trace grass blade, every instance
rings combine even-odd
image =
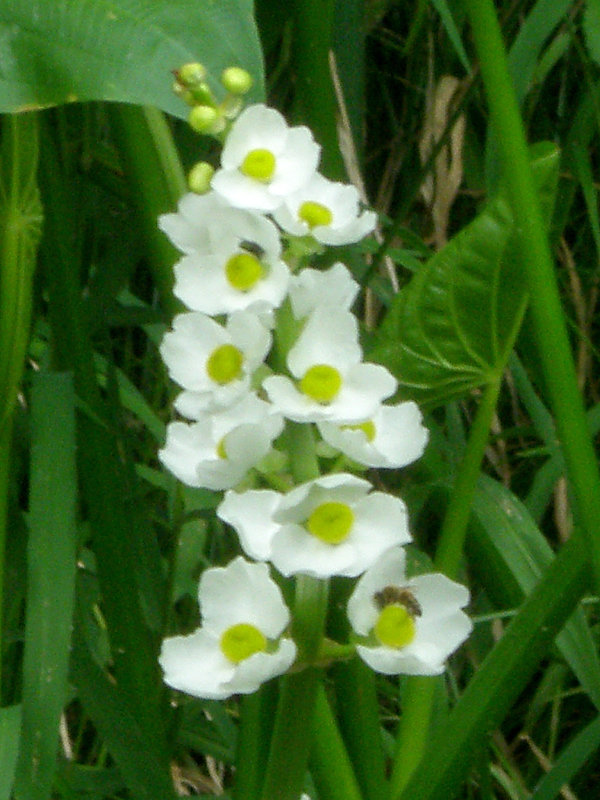
[[[66,692],[76,566],[76,512],[77,490],[75,447],[75,411],[73,382],[71,374],[41,373],[34,375],[31,401],[32,425],[31,471],[29,517],[27,614],[25,633],[21,743],[15,786],[15,799],[46,800],[51,794],[56,766],[59,721]]]

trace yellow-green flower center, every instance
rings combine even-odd
[[[266,149],[258,149],[248,151],[240,167],[240,171],[245,175],[258,181],[265,183],[269,183],[274,174],[276,166],[276,159],[273,153]]]
[[[325,226],[330,225],[333,220],[333,215],[330,209],[320,203],[313,201],[306,201],[300,205],[298,212],[299,219],[306,223],[310,229],[319,226]]]
[[[404,647],[412,642],[415,636],[416,628],[414,620],[406,607],[400,604],[387,605],[383,608],[375,625],[374,630],[375,636],[381,644],[389,647],[398,649]]]
[[[306,527],[310,533],[327,544],[335,545],[344,541],[350,533],[354,522],[354,513],[348,505],[338,502],[326,502],[316,507],[310,515],[306,523]]]
[[[243,356],[240,350],[231,344],[225,344],[215,349],[208,358],[206,366],[206,370],[209,377],[216,383],[223,385],[227,384],[240,377],[242,370]]]
[[[253,288],[258,281],[264,276],[264,270],[262,265],[257,257],[249,253],[239,253],[229,258],[225,267],[225,271],[228,282],[233,288],[243,292],[248,291]]]
[[[376,426],[372,420],[368,420],[362,423],[342,425],[342,428],[348,430],[360,430],[364,432],[366,436],[368,442],[373,441],[376,435]]]
[[[221,650],[228,660],[236,664],[248,658],[258,652],[264,652],[267,647],[267,640],[263,633],[253,625],[246,623],[240,623],[230,627],[222,634],[220,642]]]
[[[300,391],[320,404],[328,404],[337,396],[342,384],[342,378],[337,369],[328,365],[318,364],[309,368],[303,377],[300,382]]]

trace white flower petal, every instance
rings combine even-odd
[[[422,455],[428,440],[428,431],[423,425],[421,412],[416,404],[412,401],[390,406],[380,406],[370,420],[375,430],[375,437],[369,442],[364,429],[343,427],[327,422],[318,424],[320,433],[324,440],[357,462],[371,467],[384,468],[399,468],[411,463]]]
[[[240,623],[246,623],[254,625],[270,639],[278,637],[289,622],[289,612],[283,601],[279,586],[270,578],[268,564],[252,564],[239,555],[227,567],[209,569],[202,574],[199,586],[199,599],[204,629],[217,637],[230,627]]]
[[[236,693],[250,693],[256,691],[262,683],[286,672],[294,662],[296,655],[296,644],[290,639],[285,638],[280,641],[278,649],[271,653],[257,653],[246,659],[239,664],[235,673],[227,685],[228,695]]]
[[[289,295],[294,315],[298,319],[306,316],[314,310],[320,304],[330,309],[332,308],[349,310],[355,300],[360,288],[345,265],[340,262],[336,262],[326,272],[310,268],[303,269],[290,280]]]
[[[268,560],[270,556],[272,537],[280,526],[272,518],[281,500],[281,494],[270,490],[251,490],[241,493],[230,491],[226,492],[225,497],[217,509],[217,516],[235,529],[240,539],[241,546],[246,554],[258,560]]]
[[[225,658],[215,637],[198,628],[192,635],[171,637],[164,640],[159,659],[160,665],[164,672],[164,680],[171,687],[195,696],[208,699],[225,699],[230,693],[222,686],[232,679],[235,669],[234,665]]]
[[[360,361],[362,353],[358,340],[358,325],[355,316],[343,309],[317,307],[310,315],[300,336],[288,353],[287,364],[292,374],[300,379],[312,365],[326,364],[334,367],[344,373],[348,367],[356,364]]]

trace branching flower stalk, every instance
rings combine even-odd
[[[317,172],[320,150],[308,127],[289,127],[280,113],[259,103],[241,110],[252,79],[242,70],[230,67],[221,78],[228,95],[219,103],[210,91],[203,66],[189,63],[176,72],[176,91],[191,106],[190,123],[195,130],[217,136],[223,143],[220,166],[200,163],[190,171],[190,192],[181,199],[177,213],[162,215],[158,224],[182,255],[175,267],[174,293],[189,310],[176,316],[159,349],[172,379],[182,388],[174,407],[181,418],[170,423],[159,457],[166,468],[187,485],[225,492],[216,514],[237,533],[243,553],[226,566],[204,570],[198,591],[203,623],[192,635],[166,638],[159,658],[167,685],[194,696],[215,699],[254,692],[262,683],[285,673],[261,797],[297,800],[303,792],[313,710],[323,665],[357,655],[373,669],[384,674],[436,675],[443,672],[445,659],[464,641],[473,626],[462,609],[470,600],[467,589],[440,575],[406,576],[404,547],[410,540],[407,509],[401,499],[374,489],[367,479],[335,468],[342,463],[381,468],[401,468],[421,456],[429,438],[415,403],[385,404],[397,390],[397,381],[383,366],[363,362],[357,321],[351,310],[359,288],[345,265],[337,261],[326,271],[311,267],[312,257],[330,247],[356,243],[374,230],[376,214],[361,208],[355,187],[329,181]],[[349,641],[335,642],[326,638],[328,582],[333,575],[357,582],[348,603]],[[288,610],[278,586],[277,574],[296,579],[295,607]]]

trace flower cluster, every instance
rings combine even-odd
[[[167,684],[202,698],[218,698],[254,691],[261,683],[288,670],[296,658],[296,646],[289,633],[290,615],[268,563],[284,576],[306,575],[323,580],[336,576],[359,579],[347,605],[359,657],[382,673],[434,674],[442,672],[445,658],[466,638],[472,625],[462,609],[468,601],[467,590],[438,574],[406,579],[403,545],[410,541],[407,511],[401,499],[375,490],[368,481],[347,472],[332,472],[280,493],[269,488],[238,489],[253,468],[260,466],[289,421],[315,426],[328,448],[350,462],[378,468],[402,468],[422,455],[428,436],[415,403],[384,404],[396,392],[397,382],[384,366],[363,362],[357,321],[351,310],[359,288],[346,267],[338,262],[325,271],[297,265],[290,252],[317,252],[324,247],[356,243],[375,228],[375,214],[361,208],[356,188],[329,181],[317,172],[320,149],[306,126],[289,127],[280,113],[261,104],[249,106],[225,126],[221,164],[202,193],[183,197],[176,213],[163,215],[158,223],[182,255],[175,267],[175,294],[189,310],[176,317],[159,350],[173,381],[182,387],[174,406],[183,419],[170,423],[160,461],[180,480],[190,486],[226,491],[216,514],[237,532],[243,552],[253,561],[238,556],[228,567],[205,570],[198,589],[203,624],[194,634],[166,639],[160,658]]]

